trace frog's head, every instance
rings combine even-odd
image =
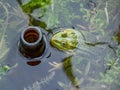
[[[75,31],[71,29],[66,29],[62,31],[56,33],[52,36],[51,41],[50,41],[52,46],[60,50],[70,50],[75,49],[78,43],[78,40],[77,35]]]

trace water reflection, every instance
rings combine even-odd
[[[104,5],[106,0],[100,0],[102,1],[96,0],[97,1],[93,0],[94,1],[98,3],[97,10],[97,14],[94,15],[91,19],[92,21],[90,25],[88,26],[87,24],[88,20],[85,21],[85,18],[83,17],[88,17],[89,19],[89,14],[91,14],[92,12],[89,13],[89,10],[86,10],[86,8],[81,6],[80,8],[79,3],[80,4],[85,6],[86,2],[85,0],[75,0],[78,1],[75,5],[74,4],[75,8],[74,9],[72,17],[76,15],[79,15],[80,17],[72,22],[71,20],[68,21],[73,23],[71,24],[74,26],[77,24],[84,25],[80,27],[90,28],[90,30],[93,30],[95,36],[96,34],[98,43],[85,43],[89,46],[96,46],[94,47],[89,47],[92,48],[93,48],[96,54],[95,55],[91,54],[90,55],[89,61],[91,61],[91,69],[90,74],[92,73],[95,78],[95,79],[99,80],[100,76],[99,75],[100,71],[102,74],[104,70],[103,64],[104,66],[104,57],[112,52],[109,48],[105,47],[107,43],[103,43],[107,41],[108,42],[114,43],[111,39],[110,41],[112,34],[108,35],[108,33],[114,32],[114,28],[118,25],[120,13],[119,14],[120,10],[118,8],[120,5],[119,6],[114,3],[120,0],[112,1],[113,0],[109,0],[108,4],[110,4],[111,6],[108,5],[108,11],[110,20],[110,24],[111,22],[113,23],[108,25],[111,27],[107,27],[106,21],[104,13],[104,7],[105,9]],[[27,61],[21,60],[22,58],[17,57],[15,52],[16,48],[14,47],[11,49],[12,53],[11,52],[6,60],[6,62],[11,64],[12,63],[16,62],[20,63],[20,66],[14,72],[10,74],[10,77],[9,74],[7,80],[3,85],[1,81],[0,88],[3,90],[11,89],[14,90],[23,90],[22,88],[27,85],[32,83],[33,81],[41,79],[42,75],[44,77],[47,72],[49,69],[49,65],[45,62],[41,64],[42,58],[41,61],[39,61],[35,60],[26,62]],[[73,69],[74,65],[72,62],[73,58],[72,56],[69,57],[64,59],[63,61],[63,65],[62,70],[63,68],[64,72],[71,82],[72,82],[73,86],[76,86],[79,82],[76,81],[76,79],[75,75],[77,76]],[[60,16],[58,14],[52,14],[48,15],[50,19],[51,20],[55,20],[55,22],[53,25],[56,24],[57,19],[57,15],[59,18],[61,15],[61,19],[62,19],[59,23],[63,24],[60,26],[64,26],[64,22],[65,24],[67,20],[65,19],[71,19],[66,17],[68,17],[72,14],[67,11],[68,12],[63,12],[68,9],[66,9],[64,10],[63,6],[67,4],[62,2],[71,2],[70,1],[76,2],[72,0],[60,0],[58,1],[54,0],[50,0],[52,1],[61,2],[59,5],[60,5],[63,4],[61,8],[57,9],[53,8],[56,9],[53,11],[57,11],[61,13],[60,14]],[[41,17],[45,14],[44,13],[39,17],[36,18],[32,13],[38,8],[35,8],[32,10],[28,8],[30,10],[29,14],[26,10],[26,12],[23,10],[27,15],[29,17],[29,21],[28,25],[38,26],[43,28],[47,30],[47,26],[46,22],[42,21]],[[60,54],[61,53],[56,54],[55,50],[53,50],[51,55],[51,53],[44,59],[47,61],[49,59],[45,59],[47,58],[51,57],[50,60],[53,61],[61,61]],[[23,29],[23,25],[22,25],[19,27],[16,25],[16,22],[21,23],[19,21],[18,17],[14,18],[12,20],[9,16],[10,20],[9,18],[10,26],[14,21],[13,27],[17,30],[20,28],[22,31],[21,26]],[[94,85],[92,85],[90,84],[92,83],[87,80],[84,81],[88,83],[80,85],[80,88],[84,88],[81,90],[85,89],[88,90],[91,89],[86,87],[86,86],[90,86],[90,87],[94,86],[95,88],[95,82]],[[42,89],[49,90],[54,90],[56,85],[53,83],[49,83],[47,87],[46,87]],[[23,7],[23,4],[26,4],[21,1],[30,1],[27,3],[29,3],[34,0],[17,0],[20,6]],[[86,75],[86,77],[84,73],[83,74],[78,76],[78,80],[79,79],[82,77],[86,79],[89,77],[90,77],[91,79],[92,75]],[[81,65],[78,66],[83,72],[86,67],[83,67],[83,65],[87,65],[82,62]],[[53,80],[56,84],[58,81],[58,74],[56,71],[56,76]],[[107,78],[108,73],[102,80],[109,80],[109,77]],[[13,28],[8,27],[8,30],[10,33],[12,29],[13,31]],[[90,8],[94,10],[97,7],[93,5],[92,7]],[[115,72],[109,70],[107,70],[107,72],[110,71],[110,75]],[[111,54],[110,57],[110,61],[112,61],[111,59],[114,55]],[[79,57],[78,60],[74,59],[74,62],[75,62],[79,61]],[[85,54],[84,56],[82,57],[86,59],[87,58]],[[12,39],[12,44],[13,46],[14,39]],[[36,66],[34,67],[30,67],[27,65]],[[10,4],[12,2],[9,0],[7,0]],[[101,35],[100,29],[103,33],[103,35]],[[69,7],[73,8],[73,4]],[[53,5],[57,6],[59,4],[55,4]],[[11,16],[15,17],[12,13],[12,15],[10,14]],[[78,27],[77,29],[83,29],[79,27]],[[7,33],[12,36],[13,34]],[[105,87],[104,83],[101,84]],[[116,72],[119,73],[119,72],[117,69]],[[63,74],[63,72],[60,72],[60,74]],[[16,87],[14,87],[14,84],[16,84]],[[1,0],[5,2],[6,0]],[[18,21],[16,21],[16,18],[18,19]],[[116,89],[114,90],[120,90],[118,89],[120,88]],[[91,1],[92,0],[87,0],[87,1]],[[42,8],[40,7],[39,7],[40,10]],[[80,9],[82,10],[80,12],[79,8]],[[120,37],[120,34],[117,36]],[[84,3],[82,2],[80,1],[84,1]],[[56,15],[56,19],[55,19],[55,15]],[[54,18],[51,19],[51,16],[52,17]],[[54,51],[55,53],[54,55],[53,53]],[[64,89],[60,89],[58,90],[62,90]],[[15,7],[10,6],[13,8]],[[19,13],[19,10],[15,10],[18,11]],[[112,18],[110,17],[115,16]],[[112,48],[114,47],[109,46]],[[52,56],[53,54],[55,57]],[[118,73],[117,75],[114,76],[118,76]],[[91,5],[93,4],[91,3],[90,3]],[[15,4],[16,6],[18,5],[16,4]],[[77,5],[79,6],[77,7],[76,7]],[[103,17],[103,18],[101,17],[102,15]],[[53,21],[49,22],[51,23]],[[76,27],[72,27],[75,28],[77,28]],[[92,49],[88,50],[90,51]],[[109,66],[108,69],[110,69]],[[87,68],[86,71],[88,71]],[[113,83],[109,84],[112,85],[112,84]],[[118,84],[119,83],[115,84],[118,85]],[[4,86],[8,85],[7,86],[7,87]],[[117,10],[117,15],[116,13]],[[85,61],[84,59],[82,60]],[[28,65],[25,64],[27,63]],[[88,65],[89,67],[89,62]],[[34,65],[39,65],[37,66]],[[66,89],[69,90],[71,89]],[[44,0],[40,0],[42,1]],[[82,11],[83,9],[83,13]],[[102,27],[102,31],[101,29]],[[16,81],[17,79],[17,83]],[[12,84],[11,82],[12,80]]]
[[[31,61],[27,61],[27,64],[31,66],[35,66],[40,64],[42,62],[39,60],[35,61],[37,60],[33,60]]]
[[[62,61],[63,65],[63,70],[67,76],[70,80],[74,87],[75,86],[77,88],[79,88],[78,83],[76,79],[76,78],[73,73],[72,64],[71,60],[73,60],[71,58],[73,57],[71,56],[70,56],[66,58]]]

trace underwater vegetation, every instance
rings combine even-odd
[[[30,14],[36,9],[42,8],[40,9],[43,10],[39,13],[44,13],[46,10],[47,5],[49,5],[51,0],[30,0],[32,1],[28,0],[30,1],[25,0],[27,1],[25,2],[20,3],[22,4],[22,8],[25,13]],[[19,1],[21,0],[17,0]]]
[[[83,57],[79,58],[77,55],[83,55],[81,52],[77,52],[77,54],[71,58],[72,57],[68,57],[64,59],[62,63],[54,62],[49,62],[49,65],[53,66],[53,68],[49,70],[49,72],[56,71],[61,68],[63,68],[66,75],[70,80],[71,82],[67,84],[61,81],[58,81],[58,85],[64,88],[64,90],[68,90],[73,89],[72,85],[76,85],[76,82],[79,86],[84,85],[85,82],[88,81],[92,83],[105,84],[109,85],[108,86],[114,83],[116,83],[119,81],[117,80],[119,73],[119,59],[118,57],[114,58],[110,57],[106,59],[103,59],[103,58],[107,57],[105,56],[102,58],[100,57],[98,61],[95,62],[99,62],[101,59],[105,60],[105,67],[107,67],[105,71],[106,72],[102,72],[92,71],[91,68],[93,68],[93,67],[95,63],[92,61],[88,61],[88,59],[90,56],[91,55],[98,55],[96,51],[101,49],[105,49],[100,46],[101,45],[108,45],[108,43],[104,42],[104,38],[109,35],[110,32],[107,31],[108,25],[109,27],[118,16],[115,16],[114,18],[114,11],[119,4],[118,5],[119,0],[115,1],[117,2],[110,0],[103,1],[95,0],[88,0],[87,4],[86,1],[87,0],[64,0],[66,1],[61,0],[57,1],[55,0],[51,0],[49,4],[48,3],[46,8],[45,6],[44,14],[41,15],[41,13],[38,9],[38,12],[36,13],[31,10],[27,12],[33,15],[30,16],[34,18],[33,21],[36,20],[30,25],[34,25],[35,22],[38,21],[38,24],[35,25],[39,26],[40,25],[40,21],[44,22],[44,28],[48,28],[49,29],[55,27],[64,27],[71,26],[69,27],[75,26],[73,27],[80,29],[78,30],[83,30],[88,31],[88,32],[93,34],[94,37],[91,38],[92,34],[90,37],[90,39],[96,38],[94,39],[95,43],[93,43],[90,41],[92,43],[86,43],[88,47],[90,48],[83,47],[84,49],[82,52],[83,52],[89,51],[85,54],[87,58]],[[84,69],[79,67],[82,67],[82,64],[79,63],[84,63],[85,59],[88,63],[87,64],[83,64]],[[94,73],[99,76],[97,77],[93,77],[94,75],[89,76],[89,74],[92,74],[92,72]],[[77,9],[75,7],[74,9],[74,5],[78,7],[77,13],[73,11]],[[88,41],[89,42],[88,36],[89,34],[84,33]],[[28,4],[27,4],[26,4],[22,6],[22,7],[24,11],[25,5],[28,6]],[[78,60],[78,66],[75,62],[74,59]],[[102,38],[103,42],[98,43]],[[80,75],[79,76],[75,75],[76,73]],[[35,20],[36,17],[40,19]],[[111,3],[114,3],[114,5],[111,5]],[[76,20],[78,20],[77,22],[73,22]],[[94,45],[95,47],[96,50],[94,50]],[[29,4],[31,8],[31,6],[33,5]],[[96,67],[100,67],[98,66],[96,65]],[[73,8],[72,6],[70,5],[73,5]],[[116,7],[113,6],[117,5],[116,6]],[[89,49],[91,48],[92,46],[92,49]],[[109,37],[110,38],[113,36]],[[68,8],[69,6],[69,10]]]
[[[2,61],[2,60],[8,52],[9,50],[8,46],[7,48],[6,36],[6,32],[8,20],[8,10],[7,9],[1,1],[0,3],[0,9],[1,7],[4,11],[3,10],[3,15],[1,16],[6,16],[1,18],[0,19],[0,28],[1,26],[0,31],[0,61]]]
[[[106,89],[110,89],[113,85],[119,86],[120,84],[119,82],[120,78],[120,54],[119,43],[120,45],[119,36],[120,36],[119,29],[115,37],[113,34],[115,29],[116,31],[116,26],[118,27],[117,23],[119,22],[120,10],[118,10],[119,5],[120,1],[118,0],[115,1],[111,0],[17,0],[19,4],[18,6],[12,8],[12,12],[9,12],[6,5],[3,1],[0,1],[0,9],[2,9],[2,13],[0,13],[0,69],[0,77],[1,79],[3,75],[6,75],[8,71],[12,69],[14,66],[16,69],[17,63],[13,66],[9,66],[8,64],[3,64],[4,61],[8,54],[10,50],[8,37],[6,33],[11,30],[15,29],[15,34],[18,35],[19,33],[24,27],[29,26],[37,26],[43,28],[43,32],[46,31],[51,30],[51,33],[48,35],[54,36],[52,32],[55,32],[61,30],[58,28],[64,28],[68,27],[78,31],[83,32],[82,35],[82,39],[84,44],[79,44],[73,52],[69,51],[65,51],[63,52],[52,47],[50,46],[51,49],[65,54],[65,56],[59,63],[57,60],[53,60],[45,61],[51,68],[48,69],[48,75],[47,75],[41,79],[36,80],[32,83],[28,85],[23,85],[23,89],[26,90],[44,90],[44,87],[48,87],[46,85],[51,84],[50,82],[57,79],[55,79],[59,70],[63,70],[62,71],[61,75],[64,74],[63,78],[56,81],[55,81],[59,87],[63,90],[96,90],[96,87],[101,89],[98,90]],[[112,43],[116,41],[114,40],[116,40],[118,44],[116,46],[112,46],[111,42]],[[76,42],[80,43],[81,42],[81,38]],[[16,27],[20,27],[19,29]],[[10,8],[11,6],[8,5]],[[17,18],[12,18],[15,17]],[[49,33],[48,31],[47,34]]]
[[[43,17],[45,13],[48,6],[49,4],[50,6],[51,2],[50,0],[33,0],[35,1],[31,0],[27,0],[25,1],[19,0],[17,0],[22,9],[23,12],[28,16],[29,20],[29,21],[28,25],[31,26],[38,26],[46,30],[47,25],[42,19],[41,21],[41,17]]]
[[[2,11],[0,14],[0,28],[1,26],[0,31],[0,79],[2,79],[2,76],[6,75],[8,71],[12,69],[17,67],[18,64],[16,62],[16,64],[12,66],[5,64],[4,63],[5,58],[6,59],[8,52],[9,54],[10,49],[8,45],[8,43],[7,38],[8,38],[6,33],[7,31],[7,29],[9,25],[9,12],[7,7],[8,6],[4,4],[7,4],[0,1],[0,8]]]
[[[113,39],[115,39],[119,45],[120,43],[120,26],[119,24],[118,30],[113,37]]]
[[[80,24],[77,24],[78,27],[84,30],[90,30],[88,31],[96,35],[95,38],[97,39],[96,41],[100,41],[98,40],[102,38],[105,38],[107,35],[111,40],[112,36],[110,37],[108,36],[110,32],[107,31],[109,25],[111,25],[116,18],[120,15],[119,12],[118,12],[116,16],[113,15],[115,7],[114,6],[115,4],[118,8],[119,4],[117,3],[119,2],[118,0],[115,2],[111,0],[107,1],[105,1],[105,3],[102,1],[96,1],[95,0],[96,4],[94,2],[94,4],[92,3],[92,7],[90,8],[85,8],[84,4],[82,2],[80,5],[80,11],[83,15],[81,17],[82,21],[87,24],[84,26]],[[105,73],[104,72],[100,72],[97,74],[98,72],[96,71],[90,71],[92,72],[96,72],[96,73],[98,76],[98,77],[94,79],[95,78],[87,78],[89,73],[88,72],[90,72],[89,70],[92,70],[89,68],[92,68],[92,65],[90,65],[94,62],[89,62],[86,68],[85,73],[86,71],[88,73],[84,74],[84,70],[83,72],[79,70],[79,67],[74,68],[74,71],[76,71],[83,75],[83,78],[76,77],[80,83],[82,85],[86,80],[83,79],[88,79],[95,83],[99,83],[108,85],[110,87],[109,85],[116,83],[116,84],[120,84],[117,82],[120,80],[117,80],[120,72],[119,71],[119,57],[116,56],[114,59],[111,55],[108,59],[102,59],[105,60],[105,69],[107,66],[107,70],[106,68]],[[50,70],[54,70],[64,67],[61,64],[61,63],[54,62],[50,62],[50,66],[51,65],[54,67]],[[59,81],[58,84],[66,90],[67,90],[66,88],[72,84],[67,85],[63,82]],[[88,45],[93,46],[98,46],[102,44],[102,45],[107,43],[104,42],[98,43],[98,45],[97,42],[95,43],[97,44],[93,43],[87,43]],[[72,67],[72,70],[74,66],[73,62],[71,66],[71,64],[69,65],[69,69]],[[67,64],[63,64],[65,63],[62,64],[67,66],[65,67],[68,67],[69,60]],[[110,5],[112,4],[110,3],[114,3],[114,5]],[[106,56],[102,58],[104,58],[108,55],[106,53]],[[117,34],[118,37],[117,38],[118,40],[119,35]],[[116,51],[119,50],[117,47]],[[90,48],[86,48],[86,50],[88,49]],[[84,0],[82,1],[85,2]],[[90,4],[91,6],[91,3],[89,3]],[[109,70],[108,68],[109,66]],[[107,87],[106,85],[105,87]],[[97,49],[96,50],[97,52]],[[73,61],[74,63],[74,60]]]
[[[76,9],[72,8],[75,6],[72,7],[70,3],[75,3],[72,5],[76,5],[80,0],[64,0],[66,1],[62,0],[58,0],[60,1],[55,0],[51,0],[51,3],[46,10],[46,14],[45,12],[44,17],[41,18],[42,20],[46,22],[47,26],[47,28],[51,28],[55,27],[53,28],[64,27],[68,26],[72,27],[73,25],[72,26],[72,21],[75,19],[80,19],[79,13],[78,16],[76,12],[75,14],[74,11]]]
[[[5,66],[0,65],[0,80],[1,80],[3,75],[7,75],[5,74],[9,71],[10,67],[7,65],[3,65]]]
[[[116,52],[116,57],[110,58],[110,56],[108,56],[105,58],[106,64],[106,69],[104,74],[102,73],[100,73],[101,78],[100,82],[110,85],[114,83],[115,83],[120,85],[119,81],[120,67],[119,65],[120,61],[120,52],[118,49]]]
[[[0,19],[0,28],[1,26],[0,30],[0,80],[2,77],[1,76],[6,74],[6,73],[9,69],[9,67],[7,65],[3,66],[1,64],[4,60],[6,55],[7,55],[7,54],[9,50],[8,45],[7,47],[6,35],[6,31],[8,20],[8,10],[7,9],[1,1],[0,3],[0,8],[1,8],[5,11],[1,13],[4,15],[2,16],[6,16],[1,18]],[[0,15],[1,15],[1,14],[0,13]]]
[[[44,85],[49,83],[54,77],[55,76],[55,72],[54,71],[52,72],[48,75],[40,80],[34,82],[31,86],[25,87],[24,86],[24,90],[42,90],[42,86],[44,86]]]

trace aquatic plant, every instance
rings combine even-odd
[[[74,87],[73,87],[72,83],[67,84],[60,81],[58,81],[58,85],[64,89],[65,90],[80,90],[80,88]]]
[[[117,41],[118,44],[120,44],[120,24],[116,33],[113,37],[113,39]]]
[[[111,33],[106,30],[109,26],[110,25],[112,25],[114,27],[115,24],[113,23],[118,23],[118,21],[117,17],[118,17],[120,12],[118,10],[117,12],[115,11],[119,6],[118,2],[119,4],[119,0],[114,1],[110,0],[102,1],[104,0],[99,1],[101,0],[88,0],[87,4],[85,0],[82,1],[86,4],[80,3],[80,11],[82,14],[81,19],[83,22],[76,25],[80,28],[84,30],[90,30],[90,32],[95,33],[96,33],[101,36],[98,37],[105,36],[107,36],[105,35]],[[82,24],[85,23],[84,25]],[[112,3],[114,4],[111,4]]]
[[[5,75],[6,75],[7,71],[11,68],[7,65],[3,65],[5,66],[0,65],[0,79],[2,79],[2,76]]]
[[[59,86],[63,88],[65,90],[81,90],[82,84],[83,86],[83,83],[87,81],[92,81],[90,82],[97,81],[93,78],[89,77],[89,73],[92,71],[90,71],[91,67],[91,62],[89,61],[85,67],[84,71],[80,70],[80,64],[79,67],[76,67],[72,64],[74,66],[70,67],[69,63],[67,63],[68,62],[70,61],[65,61],[66,63],[63,63],[68,65],[64,65],[68,68],[73,68],[70,70],[73,70],[72,74],[74,74],[75,76],[74,77],[70,74],[71,72],[68,70],[66,70],[66,75],[67,73],[69,78],[74,78],[76,82],[75,82],[74,81],[73,79],[73,81],[72,83],[72,81],[67,83],[62,81],[59,81],[57,82]],[[73,85],[73,83],[74,82],[75,83],[78,85]],[[76,72],[77,74],[78,72],[78,76],[76,76]],[[84,88],[82,88],[82,90],[84,90]],[[93,87],[91,86],[92,87],[87,87],[89,88]],[[94,85],[93,89],[95,87]]]
[[[1,21],[0,24],[1,28],[0,29],[0,63],[8,52],[9,50],[9,48],[7,47],[7,43],[5,37],[6,39],[6,33],[5,35],[8,23],[8,10],[5,5],[1,2],[0,3],[0,4],[4,10],[4,12],[2,13],[4,13],[6,17],[4,21],[4,18],[1,18],[0,21]]]
[[[28,0],[27,4],[26,2],[23,2],[22,4],[22,8],[25,13],[30,14],[36,9],[37,9],[41,8],[42,12],[39,13],[44,13],[46,10],[46,6],[50,4],[50,0]]]
[[[98,1],[88,0],[87,4],[86,2],[87,7],[81,3],[80,6],[80,11],[82,14],[82,18],[83,22],[87,24],[86,26],[88,30],[94,32],[98,32],[104,34],[104,30],[108,24],[109,22],[109,20],[107,8],[108,8],[107,5],[103,5],[106,4],[102,1],[100,2],[97,0]],[[78,25],[80,24],[77,25],[80,26],[80,29],[82,25]],[[102,4],[102,9],[101,7]],[[84,25],[83,27],[85,27]]]
[[[0,62],[3,61],[4,58],[7,54],[9,50],[9,49],[6,44],[6,42],[4,37],[5,36],[1,37],[0,44]],[[2,36],[1,34],[0,36]]]
[[[58,69],[63,69],[64,72],[68,78],[70,80],[69,85],[64,83],[64,81],[58,81],[58,85],[65,89],[66,90],[70,90],[68,89],[72,90],[74,87],[75,90],[79,90],[79,87],[86,81],[92,81],[90,82],[97,81],[93,78],[91,76],[90,78],[88,74],[90,73],[91,63],[89,60],[86,66],[85,64],[84,70],[80,70],[81,68],[82,63],[84,60],[81,56],[81,58],[78,56],[70,56],[68,57],[64,59],[63,59],[62,63],[59,63],[55,62],[51,63],[49,62],[50,65],[54,67],[48,71],[54,71]],[[72,89],[70,89],[71,87]]]
[[[94,36],[96,39],[97,37],[96,41],[100,40],[99,39],[99,38],[103,38],[105,39],[104,35],[105,36],[109,36],[108,35],[109,32],[106,30],[111,23],[114,23],[112,22],[111,21],[113,16],[112,15],[112,11],[115,11],[112,9],[110,10],[111,6],[112,7],[116,8],[113,6],[117,4],[111,5],[110,5],[112,1],[112,0],[104,2],[105,1],[101,1],[97,0],[96,3],[96,5],[99,5],[95,7],[92,9],[93,10],[85,8],[85,7],[82,2],[80,5],[80,12],[83,13],[81,17],[82,17],[83,22],[82,23],[84,22],[86,25],[84,26],[81,24],[76,24],[80,26],[79,28],[82,28],[84,30],[91,30],[89,31],[96,34],[94,35],[98,35],[99,36]],[[97,71],[92,71],[96,73],[97,72],[98,78],[99,78],[103,78],[99,81],[103,84],[103,83],[112,84],[116,82],[116,78],[118,77],[119,71],[119,64],[116,65],[114,61],[119,62],[116,59],[116,58],[111,59],[111,58],[108,59],[112,62],[107,61],[106,63],[107,63],[106,67],[110,66],[108,64],[111,64],[110,67],[112,66],[113,69],[109,70],[107,70],[106,74],[102,73],[101,72],[99,77],[99,71],[98,73]],[[78,67],[74,68],[74,72],[76,68],[77,68],[77,72],[84,77],[81,78],[78,78],[78,82],[79,80],[81,85],[85,80],[87,80],[95,83],[100,80],[97,79],[97,78],[92,78],[88,76],[87,75],[89,71],[91,66],[91,61],[86,67],[85,74],[82,70],[81,72],[79,67],[78,69]],[[103,42],[97,44],[97,41],[96,44],[94,43],[85,43],[87,44],[94,47],[95,51],[99,50],[99,45],[104,45],[102,44],[106,45],[105,44],[107,45],[107,43]],[[53,66],[53,68],[49,71],[56,70],[59,68],[61,68],[64,66],[60,64],[62,63],[60,63],[54,62],[49,64]],[[66,90],[67,85],[60,81],[60,82],[57,83]],[[59,18],[55,21],[59,21],[57,25],[55,26],[59,26],[59,23],[61,23],[59,17],[56,18]],[[85,50],[87,51],[91,51],[91,46],[89,49],[84,46],[83,48],[87,49]],[[98,44],[98,47],[96,48],[93,46],[97,46]],[[72,67],[74,67],[74,66],[72,62]],[[78,54],[80,57],[79,53],[78,51]],[[67,65],[69,62],[65,65],[67,66]],[[81,52],[84,53],[84,51]],[[49,25],[52,26],[54,25]],[[96,54],[91,54],[94,55]],[[97,65],[96,68],[98,67]],[[101,49],[103,49],[102,47]],[[107,52],[106,54],[108,54]]]
[[[45,29],[46,31],[46,26],[47,26],[45,22],[41,20],[41,17],[43,17],[45,13],[48,6],[49,4],[50,6],[51,2],[50,0],[33,0],[35,1],[31,0],[25,0],[27,1],[17,0],[22,9],[24,13],[28,15],[29,19],[28,18],[29,22],[28,25],[31,26],[38,26]]]
[[[17,67],[19,65],[17,64],[16,64],[12,66],[6,65],[8,64],[3,64],[3,62],[6,57],[8,52],[9,52],[9,48],[8,45],[6,32],[7,32],[8,25],[9,23],[8,24],[9,14],[8,9],[6,5],[7,4],[0,1],[0,8],[3,9],[3,12],[0,13],[1,18],[0,19],[0,28],[1,26],[0,31],[0,79],[2,79],[2,76],[6,75],[8,71],[12,69]]]
[[[119,64],[120,60],[119,57],[120,59],[120,51],[118,50],[116,50],[116,57],[110,58],[110,56],[108,56],[105,58],[106,64],[105,63],[106,67],[105,65],[106,68],[105,73],[100,73],[100,78],[101,76],[100,82],[105,84],[110,85],[115,83],[116,84],[120,84],[119,81],[120,68]]]
[[[0,81],[2,78],[2,76],[6,75],[8,71],[9,71],[17,67],[18,66],[17,62],[16,64],[12,66],[6,65],[4,65],[0,64]]]
[[[94,7],[89,9],[85,8],[83,1],[86,2],[86,0],[49,0],[51,3],[52,4],[47,4],[47,0],[46,1],[40,0],[46,3],[39,3],[38,4],[38,0],[22,0],[20,1],[25,1],[22,5],[23,10],[26,14],[32,14],[30,15],[29,15],[30,19],[29,25],[36,25],[44,28],[48,27],[46,28],[60,27],[58,26],[63,27],[69,25],[71,26],[77,23],[73,23],[71,22],[75,20],[73,19],[78,19],[77,25],[79,26],[79,29],[87,30],[91,30],[91,32],[97,32],[99,35],[99,30],[102,34],[102,35],[106,35],[108,33],[105,33],[105,29],[110,22],[113,11],[112,9],[114,8],[115,4],[110,6],[108,5],[111,3],[115,3],[115,1],[111,0],[105,2],[98,0],[95,1],[99,3],[99,4],[97,7],[91,6]],[[88,60],[88,57],[92,55],[89,54],[90,53],[92,52],[93,57],[94,55],[102,57],[101,56],[100,54],[95,54],[93,53],[97,53],[93,51],[97,51],[101,50],[96,48],[99,48],[95,46],[98,46],[105,47],[96,42],[95,43],[86,43],[89,47],[87,48],[86,46],[80,47],[81,49],[75,57],[77,58],[72,58],[72,60],[71,61],[67,59],[68,60],[61,62],[63,63],[53,62],[49,62],[50,65],[54,67],[48,71],[53,75],[49,79],[49,75],[39,81],[39,80],[34,82],[33,84],[29,86],[24,88],[24,90],[40,90],[42,89],[42,85],[49,83],[49,81],[53,79],[54,76],[53,70],[54,71],[58,69],[64,68],[64,72],[65,72],[67,77],[71,79],[72,83],[70,82],[67,84],[61,81],[58,81],[58,85],[62,87],[66,90],[73,90],[74,88],[72,87],[73,83],[77,83],[73,80],[77,79],[78,84],[81,85],[86,81],[90,80],[96,82],[97,82],[94,78],[92,79],[89,75],[91,67],[96,63],[92,63],[95,62],[97,62],[97,60],[91,61],[93,60],[87,61],[87,64],[83,64],[85,63],[83,62],[81,62],[81,58],[84,61],[87,59]],[[100,73],[100,77],[103,78],[99,81],[102,83],[109,83],[111,84],[115,82],[116,84],[116,77],[118,76],[119,70],[119,66],[118,62],[119,62],[118,58],[112,58],[114,59],[109,58],[110,61],[106,61],[106,73]],[[5,48],[1,50],[1,48],[0,47],[0,51],[1,57],[0,55],[0,60],[3,60],[5,56],[9,50],[7,46],[5,32],[3,35],[1,32],[0,37],[0,44],[2,48],[4,47]],[[4,74],[9,70],[9,66],[8,66],[4,65],[6,66],[0,71]],[[71,2],[77,5],[80,4],[80,8],[77,9],[73,9],[72,5],[70,4]],[[23,23],[18,21],[18,23],[11,21],[13,22],[10,23],[11,27],[17,26],[15,24]],[[39,14],[36,14],[34,17],[34,11],[37,10],[38,10]],[[89,37],[88,33],[87,36],[88,36],[87,39],[89,39],[90,39],[94,41],[92,36]],[[1,26],[5,20],[7,22],[6,20],[0,19]],[[20,14],[19,10],[15,9],[18,14],[19,16]],[[79,10],[80,9],[80,11],[76,13],[75,14],[75,10]],[[41,20],[45,21],[46,22],[42,22],[42,26],[41,24]],[[80,74],[79,75],[77,78],[76,73]],[[111,66],[113,69],[108,70]],[[83,68],[79,65],[82,64],[83,66]],[[94,90],[96,89],[91,89],[87,88],[90,90]],[[3,30],[2,28],[0,32],[4,31]],[[96,65],[96,69],[98,67],[100,67]],[[7,25],[8,24],[4,24],[3,26]],[[45,15],[45,17],[41,17],[44,15]],[[98,36],[102,37],[100,33],[100,35]],[[73,73],[75,75],[70,75]],[[118,1],[120,0],[116,0],[116,2]],[[92,1],[90,0],[89,0],[87,1]],[[31,6],[30,7],[30,8],[27,7]],[[37,19],[35,18],[36,16],[37,18]],[[84,26],[82,25],[83,23],[84,25]],[[106,32],[108,32],[107,29]],[[82,54],[85,53],[85,55]],[[92,4],[91,2],[90,5]],[[84,90],[86,87],[83,89]],[[102,6],[103,4],[103,8]],[[70,6],[70,10],[69,8]],[[42,12],[41,10],[42,8]],[[81,14],[82,12],[82,16]],[[92,46],[92,50],[91,48]],[[87,55],[86,53],[87,51]],[[83,58],[84,56],[84,60]]]
[[[62,27],[69,25],[73,26],[72,25],[72,20],[80,18],[80,16],[76,14],[75,15],[74,9],[71,5],[70,3],[72,2],[73,3],[77,3],[80,1],[78,0],[74,1],[76,0],[51,0],[51,2],[50,7],[49,5],[44,16],[42,19],[42,20],[46,22],[47,26],[47,28],[51,28],[55,27],[53,28],[59,27],[63,26]]]
[[[51,72],[50,74],[40,80],[35,81],[31,86],[25,87],[24,86],[24,90],[43,90],[40,88],[44,85],[49,83],[53,78],[55,74],[55,72]]]

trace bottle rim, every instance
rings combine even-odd
[[[21,35],[21,39],[24,44],[31,46],[33,46],[39,43],[42,39],[42,33],[40,29],[40,28],[32,26],[30,26],[26,28],[22,31]],[[30,31],[28,30],[33,30],[37,31],[38,35],[38,39],[34,42],[30,43],[25,40],[24,36],[27,31]]]

